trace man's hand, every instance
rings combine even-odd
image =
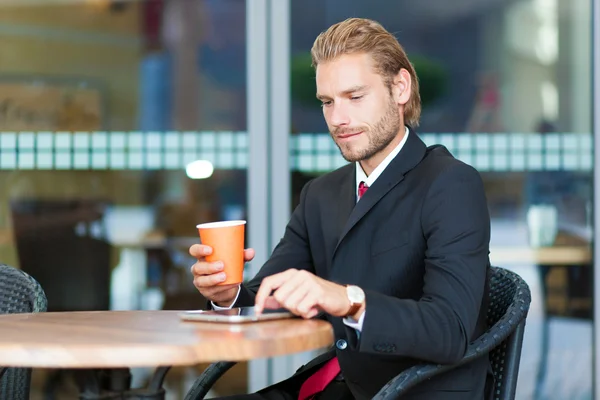
[[[285,308],[297,315],[307,318],[311,318],[317,315],[321,310],[333,316],[346,316],[351,307],[347,296],[345,287],[318,277],[311,273],[303,270],[289,269],[287,271],[264,278],[255,298],[255,308],[258,313],[262,312],[265,308],[270,309]]]
[[[202,295],[208,300],[222,307],[229,307],[235,299],[240,284],[224,285],[218,285],[226,279],[225,273],[223,271],[223,263],[219,261],[210,263],[205,260],[205,256],[212,254],[212,248],[205,245],[195,244],[190,247],[189,254],[199,260],[191,267],[191,271],[194,277],[193,283]],[[244,259],[246,262],[251,261],[254,257],[255,253],[253,249],[246,249],[244,252]]]

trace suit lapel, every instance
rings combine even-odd
[[[405,174],[416,166],[424,157],[426,150],[426,146],[412,129],[410,134],[403,148],[358,202],[351,210],[347,219],[341,219],[345,214],[340,214],[338,220],[342,226],[338,232],[341,232],[334,252],[334,256],[342,241],[349,232],[386,194],[403,180]],[[346,182],[344,182],[342,196],[344,203],[348,197],[355,201],[356,197],[355,192],[355,173],[350,177],[353,179],[346,179],[352,187],[352,196],[347,196]]]
[[[352,162],[350,171],[343,179],[339,187],[340,187],[338,207],[335,208],[337,215],[335,216],[336,230],[337,235],[341,235],[344,230],[348,220],[356,204],[356,166]],[[341,236],[337,236],[338,244]]]

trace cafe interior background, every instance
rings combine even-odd
[[[427,144],[442,143],[456,156],[480,170],[484,180],[492,219],[491,263],[516,271],[529,283],[533,297],[523,345],[517,399],[592,399],[598,391],[594,299],[598,289],[594,273],[594,143],[599,134],[593,120],[599,114],[598,89],[597,0],[146,0],[0,0],[0,261],[33,274],[47,292],[50,311],[108,309],[196,309],[204,302],[191,283],[189,245],[199,241],[195,224],[224,219],[248,219],[246,244],[257,249],[257,258],[247,266],[246,277],[252,277],[278,241],[303,185],[310,179],[345,164],[327,132],[315,91],[309,52],[315,36],[330,25],[350,16],[372,17],[396,34],[414,64],[421,83],[423,114],[418,134]],[[214,394],[251,392],[288,376],[313,353],[240,363],[214,386]],[[32,398],[41,398],[44,390],[67,399],[73,384],[68,377],[46,370],[34,372]],[[172,369],[165,382],[171,398],[179,399],[203,367]],[[133,379],[142,382],[150,375],[147,369],[135,369]]]

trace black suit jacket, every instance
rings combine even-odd
[[[299,373],[312,369],[337,354],[345,380],[356,398],[370,398],[387,382],[402,371],[420,362],[453,363],[462,358],[469,342],[484,332],[487,303],[486,276],[489,264],[490,220],[482,181],[476,170],[456,159],[442,145],[427,148],[412,129],[404,147],[357,204],[356,201],[355,164],[350,164],[313,180],[306,184],[281,241],[255,278],[243,285],[235,306],[252,306],[262,278],[292,268],[307,270],[329,281],[360,286],[366,292],[366,313],[360,339],[354,330],[343,324],[342,318],[327,316],[333,327],[338,346],[301,369]],[[488,366],[487,356],[477,361],[423,383],[411,392],[410,399],[482,399]]]

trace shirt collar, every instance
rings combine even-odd
[[[358,200],[358,189],[360,182],[364,182],[369,188],[375,181],[383,172],[390,163],[399,153],[406,142],[409,134],[409,130],[408,127],[405,127],[405,134],[403,139],[385,159],[375,168],[371,174],[367,177],[360,164],[360,162],[355,162],[356,168],[356,183],[355,192]]]

